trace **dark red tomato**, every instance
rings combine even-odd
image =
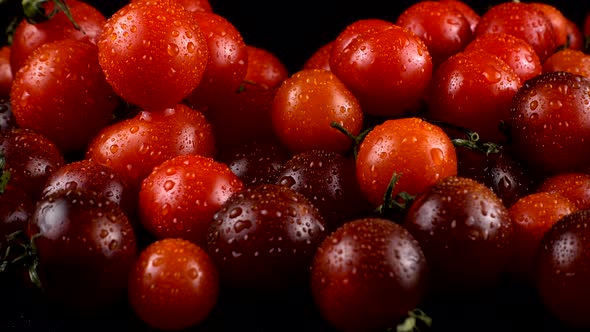
[[[208,251],[219,268],[221,280],[231,288],[257,290],[261,294],[287,291],[292,287],[306,285],[309,277],[309,267],[317,247],[327,234],[324,220],[315,206],[303,195],[287,187],[274,184],[260,184],[246,189],[230,197],[216,214],[208,232]]]
[[[432,1],[419,1],[405,8],[397,18],[395,22],[398,25],[408,29],[420,37],[426,45],[432,58],[433,66],[436,68],[449,57],[463,50],[468,43],[473,39],[473,33],[470,23],[463,14],[448,2]]]
[[[190,12],[212,12],[213,10],[209,0],[177,0],[184,8]]]
[[[141,251],[140,255],[131,268],[128,285],[128,296],[129,302],[135,314],[147,325],[152,328],[162,330],[179,330],[198,325],[210,315],[218,301],[219,291],[219,276],[216,267],[208,254],[201,248],[187,240],[170,238],[156,241]]]
[[[507,120],[512,99],[521,85],[520,79],[508,64],[496,56],[480,49],[469,52],[462,52],[453,56],[440,66],[433,77],[427,100],[426,118],[459,127],[478,133],[482,141],[500,143],[506,140],[505,135],[501,128],[501,124]]]
[[[30,128],[42,134],[53,141],[65,155],[84,150],[89,141],[105,126],[111,121],[113,113],[119,102],[111,86],[106,82],[104,74],[98,62],[98,49],[94,44],[73,39],[64,39],[43,44],[34,51],[16,74],[10,95],[13,113],[18,125],[23,128]]]
[[[374,218],[365,218],[347,222],[330,234],[321,244],[317,250],[311,268],[311,288],[314,301],[322,316],[326,320],[338,331],[348,332],[359,331],[384,331],[400,323],[408,313],[422,303],[429,286],[429,266],[420,245],[409,232],[398,224],[390,220]]]
[[[558,46],[551,22],[543,12],[532,4],[526,2],[506,1],[494,5],[486,10],[481,17],[480,21],[475,31],[475,35],[477,36],[487,33],[497,33],[504,32],[523,39],[531,44],[542,62],[555,51]]]
[[[131,218],[135,216],[137,199],[134,192],[131,191],[129,186],[123,176],[110,167],[100,164],[88,159],[84,159],[65,164],[53,171],[46,180],[42,193],[42,198],[50,196],[62,191],[79,190],[93,191],[100,195],[105,197],[114,203],[119,205],[130,219],[131,223],[135,221]]]
[[[366,28],[351,36],[346,28],[342,33],[348,42],[339,40],[343,36],[338,36],[330,57],[330,69],[358,99],[364,112],[371,115],[390,117],[396,117],[408,114],[418,110],[421,106],[432,77],[433,64],[431,56],[425,43],[415,34],[409,30],[391,23],[377,23],[377,27]]]
[[[16,120],[12,112],[12,108],[9,97],[0,98],[0,131],[4,131],[18,127]]]
[[[89,145],[85,157],[98,163],[111,167],[117,172],[123,175],[134,192],[138,192],[141,185],[141,181],[151,173],[154,167],[175,156],[180,155],[197,154],[207,156],[215,156],[216,148],[211,126],[206,119],[203,114],[183,104],[179,104],[162,112],[152,112],[142,111],[133,118],[114,123],[104,128],[93,140]]]
[[[490,153],[486,153],[482,151],[461,147],[457,147],[458,171],[456,175],[473,179],[488,186],[502,201],[507,208],[513,204],[520,198],[533,192],[536,179],[521,162],[508,151],[502,151]]]
[[[543,12],[550,22],[553,29],[556,45],[559,47],[565,47],[577,50],[582,50],[584,46],[584,38],[580,29],[575,22],[571,21],[568,17],[566,17],[562,11],[553,5],[539,2],[531,2],[530,4]]]
[[[522,281],[529,283],[533,282],[532,278],[533,274],[534,256],[545,233],[559,220],[563,217],[578,210],[575,204],[567,198],[556,192],[537,192],[522,197],[513,205],[508,209],[514,230],[513,246],[510,270],[511,274]]]
[[[543,72],[546,73],[560,71],[564,71],[583,76],[590,79],[590,54],[587,54],[580,50],[566,48],[553,53],[543,64]]]
[[[565,216],[561,219],[546,233],[541,242],[535,258],[535,264],[536,289],[540,299],[550,313],[559,319],[567,326],[586,331],[590,326],[590,313],[588,303],[590,296],[590,286],[588,282],[590,275],[590,242],[590,226],[590,210],[580,210]]]
[[[556,192],[567,198],[575,204],[578,209],[590,209],[590,174],[578,172],[566,172],[557,174],[547,177],[537,186],[536,191],[539,192]]]
[[[333,40],[322,45],[318,48],[310,55],[308,57],[302,65],[302,69],[319,69],[330,70],[330,65],[329,61],[332,48],[335,42]]]
[[[297,72],[286,80],[279,86],[272,103],[271,116],[274,133],[293,154],[315,149],[342,153],[348,151],[353,145],[353,141],[337,129],[330,126],[334,121],[354,135],[358,135],[363,128],[365,110],[361,108],[360,102],[333,72],[320,69],[305,69]]]
[[[143,180],[139,195],[139,213],[142,225],[153,235],[157,238],[182,238],[190,241],[205,248],[208,228],[213,216],[232,195],[242,190],[244,186],[242,181],[231,171],[227,165],[204,156],[194,154],[177,156],[167,160],[155,167],[153,171]]]
[[[11,70],[10,59],[10,52],[11,46],[4,46],[0,48],[0,98],[8,97],[9,95],[13,80],[13,75]]]
[[[227,164],[234,174],[235,174],[241,179],[245,186],[251,186],[263,183],[274,183],[285,162],[287,162],[292,156],[288,150],[276,139],[258,140],[240,141],[225,149],[221,150],[217,158],[221,162]]]
[[[335,152],[316,150],[309,150],[295,155],[285,163],[277,175],[275,183],[286,186],[306,196],[318,209],[325,220],[327,228],[330,232],[344,222],[361,216],[370,212],[369,205],[362,193],[356,178],[356,167],[354,159]]]
[[[128,274],[137,252],[135,232],[129,220],[118,205],[94,192],[75,190],[59,192],[38,201],[36,208],[28,223],[27,234],[34,243],[38,257],[38,265],[37,269],[44,292],[51,302],[60,306],[67,316],[71,314],[94,317],[114,309],[125,301]]]
[[[177,1],[136,1],[128,4],[109,17],[97,43],[99,50],[99,61],[108,81],[122,98],[129,103],[137,105],[146,110],[158,110],[168,107],[172,107],[183,100],[199,83],[205,70],[209,54],[206,39],[192,13],[188,12]]]
[[[485,185],[468,178],[451,176],[442,180],[416,199],[410,207],[402,224],[419,242],[431,267],[434,293],[443,295],[464,296],[474,291],[481,291],[488,287],[495,287],[503,274],[507,270],[512,248],[513,227],[507,209],[495,193]]]
[[[52,41],[67,39],[86,40],[96,45],[106,20],[105,16],[96,8],[84,1],[72,0],[68,0],[67,5],[73,18],[81,29],[79,30],[75,27],[63,11],[60,11],[50,19],[46,21],[34,24],[29,23],[26,19],[21,20],[15,30],[11,47],[10,58],[11,69],[13,77],[25,62],[28,56],[37,48],[43,44]],[[51,13],[54,9],[55,3],[52,1],[43,2],[43,7],[47,13]]]
[[[470,4],[466,2],[458,0],[441,0],[439,1],[444,3],[460,11],[470,24],[470,27],[473,33],[475,29],[479,22],[481,18],[478,12],[473,9]]]
[[[269,89],[265,87],[253,84],[244,83],[241,88],[234,92],[229,94],[209,107],[205,114],[212,125],[216,143],[219,147],[219,151],[230,148],[238,142],[254,140],[263,140],[276,138],[272,125],[271,110],[277,88]]]
[[[383,204],[386,190],[395,173],[399,177],[391,196],[395,197],[403,191],[413,196],[423,192],[439,181],[449,176],[457,174],[457,160],[455,148],[449,136],[439,127],[418,118],[401,118],[387,120],[373,128],[364,139],[359,147],[356,162],[356,172],[357,180],[364,195],[374,208]]]
[[[205,37],[208,50],[208,61],[200,83],[186,96],[186,101],[195,108],[202,108],[208,106],[217,101],[223,99],[228,95],[233,93],[239,88],[243,81],[248,69],[248,52],[244,41],[240,31],[227,19],[223,16],[212,12],[194,12],[193,17],[198,24]]]
[[[289,77],[289,72],[284,62],[274,53],[267,49],[250,45],[246,45],[247,56],[248,60],[247,71],[244,80],[245,84],[253,84],[260,85],[266,88],[277,88],[283,81]]]
[[[54,143],[42,135],[29,129],[16,128],[0,132],[0,154],[4,155],[6,162],[6,169],[10,174],[10,178],[11,184],[23,190],[35,201],[39,198],[47,179],[52,172],[66,163],[65,159],[63,155]]]
[[[516,156],[524,162],[527,167],[545,173],[553,173],[569,171],[590,166],[590,156],[579,152],[590,149],[590,118],[588,112],[588,105],[590,101],[590,80],[584,77],[565,72],[553,72],[540,75],[526,82],[514,97],[512,101],[507,123],[510,135],[510,145]]]
[[[512,68],[519,77],[522,82],[534,77],[542,72],[542,65],[538,56],[532,46],[526,41],[513,35],[502,32],[500,33],[494,33],[479,35],[470,43],[465,47],[464,51],[468,52],[476,50],[480,50],[497,56]]]

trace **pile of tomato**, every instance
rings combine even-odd
[[[350,21],[325,44],[318,45],[298,68],[292,68],[272,50],[249,42],[238,26],[206,0],[136,0],[109,3],[78,0],[55,0],[29,4],[14,20],[8,41],[0,50],[0,288],[6,299],[1,307],[0,328],[26,326],[53,330],[90,328],[132,331],[172,330],[177,331],[411,331],[582,330],[590,328],[590,104],[590,8],[585,22],[574,21],[556,6],[539,2],[500,2],[480,11],[459,0],[415,1],[392,19],[365,16]]]

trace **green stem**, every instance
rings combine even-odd
[[[63,12],[68,18],[75,28],[83,32],[78,24],[74,19],[72,15],[68,5],[62,0],[51,0],[54,4],[54,8],[51,13],[47,14],[42,4],[49,0],[22,0],[22,5],[25,17],[29,23],[34,24],[46,21],[52,18],[59,12]]]
[[[356,136],[349,131],[345,128],[339,123],[335,122],[331,122],[331,127],[336,129],[347,136],[348,137],[353,141],[353,152],[355,161],[357,158],[359,146],[367,135],[373,128],[368,128],[363,131],[357,135]]]

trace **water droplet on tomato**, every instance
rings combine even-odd
[[[502,75],[498,69],[492,66],[486,66],[483,71],[483,75],[485,78],[489,83],[496,83],[500,81],[502,77]]]
[[[195,50],[195,46],[192,42],[188,42],[190,43],[187,43],[187,50],[189,53],[193,53]]]
[[[164,22],[166,21],[166,17],[162,15],[157,15],[156,18],[158,21]]]
[[[179,51],[179,49],[177,45],[173,43],[169,43],[167,47],[167,51],[168,55],[173,56],[174,56],[178,55]]]
[[[164,185],[164,189],[167,191],[169,191],[173,189],[175,185],[175,182],[171,180],[166,180],[168,181],[165,181]]]
[[[113,144],[112,146],[111,144],[109,151],[110,149],[110,152],[114,154],[117,153],[117,152],[119,148],[117,144]]]
[[[430,150],[430,153],[431,159],[435,165],[441,165],[444,161],[444,154],[442,150],[438,148],[434,148]]]
[[[163,216],[165,216],[170,212],[171,206],[169,204],[165,204],[162,206],[162,210],[161,212]]]
[[[115,250],[118,246],[118,242],[116,240],[112,240],[109,244],[109,246],[108,246],[110,250]]]
[[[537,100],[533,100],[529,105],[530,109],[532,110],[536,110],[539,104]]]
[[[235,207],[229,212],[229,216],[230,218],[234,218],[239,217],[242,213],[243,212],[241,208],[239,207]]]

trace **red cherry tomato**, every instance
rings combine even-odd
[[[248,60],[247,71],[244,80],[245,84],[253,84],[260,85],[266,88],[277,88],[283,81],[289,77],[289,72],[286,66],[276,54],[266,49],[250,45],[246,45],[246,50],[248,54]]]
[[[560,71],[564,71],[579,75],[584,76],[590,79],[590,54],[587,54],[580,50],[565,48],[554,53],[544,62],[542,68],[544,73]]]
[[[13,75],[11,70],[10,59],[10,54],[11,46],[4,46],[0,48],[0,98],[8,97],[9,95],[13,80]]]

